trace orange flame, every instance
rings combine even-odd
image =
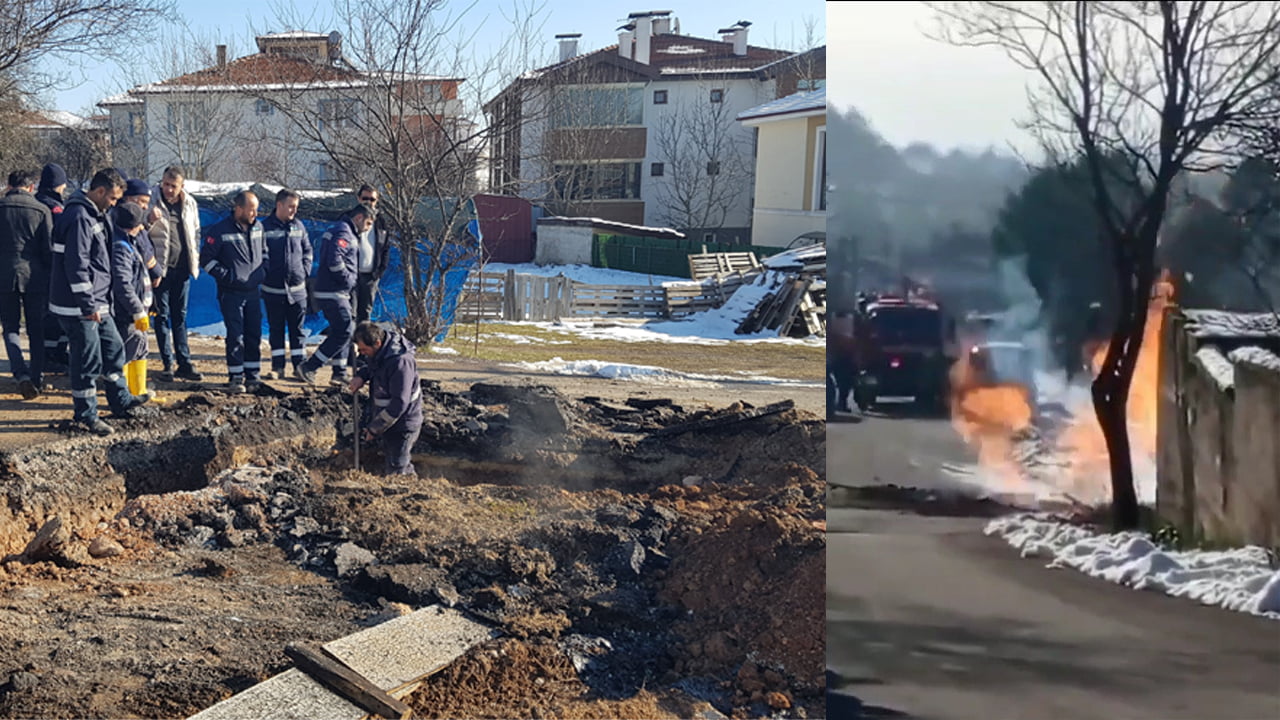
[[[1015,455],[1019,435],[1032,425],[1031,411],[1025,389],[1007,385],[982,385],[969,363],[968,353],[963,353],[952,369],[952,422],[958,433],[978,453],[979,465],[1007,483],[1026,482],[1025,470]],[[1074,414],[1074,422],[1057,436],[1051,449],[1065,471],[1052,479],[1058,490],[1086,502],[1102,502],[1110,497],[1108,458],[1105,441],[1091,406],[1086,403],[1083,407],[1069,408]],[[1156,422],[1160,341],[1165,310],[1174,300],[1174,286],[1170,273],[1165,269],[1153,289],[1143,340],[1136,366],[1127,407],[1134,453],[1153,458],[1156,450]],[[1090,361],[1096,378],[1106,355],[1108,343],[1092,343],[1083,349]]]

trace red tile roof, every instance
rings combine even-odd
[[[299,58],[278,54],[257,53],[228,62],[223,69],[215,66],[159,82],[158,86],[235,86],[302,83],[328,81],[359,80],[362,76],[356,71],[329,65],[322,65]]]

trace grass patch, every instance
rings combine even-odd
[[[792,380],[822,382],[825,364],[825,347],[779,343],[735,343],[720,345],[702,345],[660,342],[625,342],[616,340],[584,338],[577,334],[540,327],[499,323],[485,323],[478,326],[480,342],[476,342],[476,324],[455,326],[446,341],[437,346],[451,348],[462,356],[507,363],[544,361],[559,357],[567,361],[589,360],[653,366],[689,373],[734,375],[745,373]]]

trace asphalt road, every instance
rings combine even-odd
[[[981,535],[986,518],[967,516],[968,507],[924,515],[922,507],[905,501],[895,508],[854,501],[851,507],[828,507],[827,627],[828,667],[839,676],[838,690],[856,695],[864,704],[864,717],[904,717],[937,720],[1047,719],[1190,720],[1194,719],[1273,720],[1280,717],[1280,623],[1100,581],[1071,570],[1046,570],[1043,560],[1021,559],[1002,541]],[[967,462],[968,454],[945,421],[870,418],[861,423],[828,425],[828,478],[832,484],[862,486],[890,483],[938,488],[948,486],[936,469],[943,462]]]

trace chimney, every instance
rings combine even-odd
[[[649,12],[631,13],[628,18],[634,20],[636,27],[636,40],[634,60],[639,63],[647,65],[650,63],[650,51],[651,47],[653,18]]]
[[[740,21],[729,28],[723,28],[717,31],[721,34],[723,42],[731,42],[733,45],[733,54],[736,56],[747,56],[747,27],[753,23],[746,21]]]
[[[563,62],[578,55],[578,40],[581,36],[581,33],[567,33],[563,34],[558,34],[554,37],[559,41],[559,61]]]
[[[633,54],[633,44],[635,25],[633,23],[619,27],[619,55],[624,58],[631,59]]]
[[[216,62],[218,69],[224,69],[227,64],[227,46],[224,44],[220,44],[216,46]]]
[[[672,30],[672,18],[670,17],[671,11],[655,11],[651,14],[654,16],[653,21],[653,35],[660,35],[671,34]]]

